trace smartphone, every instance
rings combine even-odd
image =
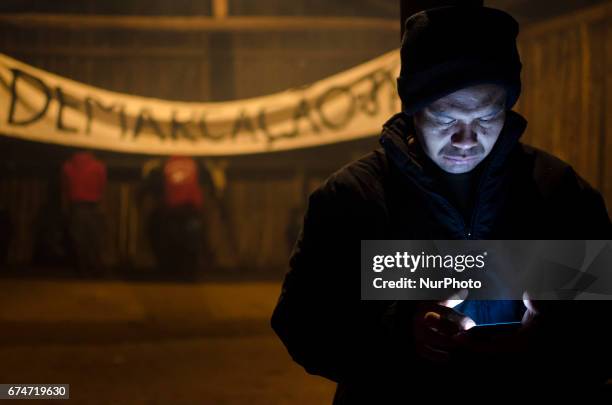
[[[477,339],[494,339],[498,337],[504,337],[516,333],[521,326],[521,322],[507,322],[484,324],[477,325],[468,330],[467,334]]]

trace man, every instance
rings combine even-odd
[[[105,164],[99,160],[89,151],[80,151],[73,154],[62,166],[62,178],[63,198],[69,209],[69,231],[71,243],[74,249],[77,267],[81,275],[100,275],[103,269],[101,264],[102,252],[102,236],[104,225],[99,205],[103,198],[107,182],[107,173]]]
[[[522,301],[462,301],[462,297],[441,302],[387,301],[360,301],[360,241],[378,239],[428,240],[461,239],[612,239],[612,226],[601,196],[561,160],[519,142],[527,122],[511,109],[519,97],[521,64],[515,43],[519,25],[507,13],[484,7],[444,7],[418,13],[407,20],[401,51],[402,66],[397,86],[404,110],[384,124],[379,149],[339,170],[310,196],[308,209],[271,324],[294,358],[306,371],[339,382],[334,404],[374,403],[379,404],[407,403],[429,384],[440,390],[454,384],[463,389],[455,393],[468,396],[479,393],[473,389],[502,384],[513,390],[528,385],[600,383],[608,376],[607,340],[603,329],[610,316],[603,310],[605,302],[536,302],[527,297]],[[473,341],[465,331],[475,324],[523,320],[524,329],[511,339],[491,342]],[[427,391],[431,396],[441,391]]]
[[[159,188],[163,199],[159,207],[152,213],[150,227],[152,245],[160,269],[165,272],[170,272],[177,276],[189,279],[196,279],[200,270],[204,231],[202,222],[203,200],[203,191],[200,182],[200,169],[197,163],[191,156],[171,156],[164,163],[160,173],[150,173],[151,186]]]

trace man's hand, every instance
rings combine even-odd
[[[464,355],[475,356],[482,356],[487,357],[497,355],[507,355],[512,356],[525,351],[528,345],[530,333],[538,323],[544,313],[548,312],[549,305],[544,301],[540,301],[532,299],[528,292],[524,292],[522,297],[526,310],[521,321],[522,327],[515,333],[510,333],[507,335],[500,335],[493,338],[480,339],[476,339],[468,333],[460,333],[455,336],[456,343],[461,349]]]
[[[526,290],[522,297],[526,310],[521,321],[523,328],[527,328],[533,326],[539,319],[542,315],[543,312],[546,313],[550,305],[543,301],[534,300]]]
[[[465,331],[476,325],[475,322],[470,318],[452,309],[463,302],[467,296],[467,290],[462,290],[445,300],[437,303],[433,302],[426,302],[421,304],[416,312],[414,320],[414,329],[417,353],[422,357],[431,361],[439,363],[443,363],[449,361],[452,353],[456,348],[458,343],[455,337],[458,333]]]

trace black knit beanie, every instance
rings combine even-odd
[[[516,44],[516,38],[518,34],[518,24],[515,19],[503,11],[486,7],[452,6],[426,10],[413,15],[406,20],[405,29],[401,47],[401,66],[400,75],[397,80],[398,90],[405,113],[411,115],[438,99],[460,89],[477,84],[490,83],[503,85],[507,90],[507,108],[511,109],[518,99],[521,89],[520,73],[522,67]]]

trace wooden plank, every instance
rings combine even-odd
[[[591,7],[578,11],[544,21],[535,23],[521,28],[521,37],[525,38],[548,34],[559,30],[570,29],[580,24],[587,24],[612,17],[612,1]]]
[[[602,184],[602,190],[607,206],[609,215],[612,219],[612,115],[610,111],[612,96],[612,28],[610,24],[607,24],[605,32],[604,59],[605,77],[603,85],[605,93],[604,93],[602,109],[604,113],[603,122],[603,129],[601,134],[602,140],[602,144],[600,164],[600,169]]]
[[[219,31],[229,32],[242,31],[280,31],[285,32],[327,30],[331,31],[358,30],[380,30],[400,33],[400,26],[395,19],[351,17],[316,17],[294,16],[270,17],[265,16],[249,17],[229,17],[221,19],[213,17],[199,16],[131,16],[50,14],[24,13],[14,13],[12,14],[0,14],[0,23],[19,27],[32,28],[38,27],[47,28],[57,28],[67,30],[106,30],[111,29],[145,31],[202,32]]]
[[[213,0],[212,6],[213,12],[213,16],[218,19],[226,18],[228,15],[228,0]]]
[[[527,135],[524,140],[551,153],[572,164],[579,174],[597,188],[603,191],[605,187],[606,175],[602,166],[609,165],[601,152],[604,147],[606,131],[604,121],[607,113],[605,103],[610,94],[606,96],[604,83],[606,65],[605,50],[606,42],[604,31],[607,21],[594,21],[588,24],[579,22],[563,29],[528,39],[522,37],[520,41],[521,53],[524,65],[523,84],[523,93],[517,109],[525,115],[529,121]]]
[[[24,47],[11,45],[0,46],[0,52],[16,58],[33,55],[38,56],[102,58],[112,57],[123,58],[154,58],[201,59],[205,61],[210,61],[210,50],[206,47],[194,48],[138,46],[102,46],[98,47],[76,46],[40,46],[36,45]],[[365,51],[361,49],[348,50],[344,49],[299,49],[299,54],[306,59],[326,59],[333,58],[337,59],[345,55],[361,55],[370,50],[370,48]],[[288,53],[286,49],[267,49],[255,48],[249,49],[242,47],[239,54],[251,57],[265,56],[271,58],[278,58],[287,57]],[[294,53],[298,53],[298,49],[294,49]]]

